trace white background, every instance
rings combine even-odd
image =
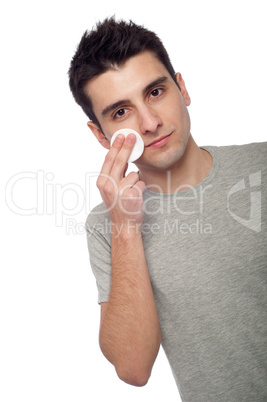
[[[168,364],[162,352],[156,362],[150,382],[143,388],[130,387],[117,379],[114,369],[103,357],[98,346],[99,309],[95,281],[91,272],[83,224],[90,209],[100,201],[92,176],[100,170],[105,153],[86,126],[87,118],[73,100],[68,87],[67,69],[82,34],[99,20],[114,14],[119,18],[130,19],[155,31],[164,42],[176,70],[182,73],[192,100],[189,110],[192,121],[192,134],[199,145],[239,144],[266,140],[267,129],[266,116],[267,70],[266,47],[267,30],[265,1],[225,1],[176,0],[124,2],[120,0],[90,1],[17,1],[10,1],[0,8],[1,47],[1,121],[1,266],[0,289],[0,398],[2,402],[29,401],[69,402],[103,401],[110,397],[117,401],[179,401],[178,393]]]

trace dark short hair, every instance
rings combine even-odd
[[[176,83],[175,73],[166,50],[161,41],[154,32],[150,31],[145,28],[134,23],[132,21],[126,22],[122,20],[117,22],[112,16],[97,24],[95,29],[84,33],[72,60],[69,70],[69,84],[74,98],[89,118],[100,127],[99,123],[94,113],[91,99],[85,94],[84,87],[88,81],[115,66],[121,66],[130,58],[142,52],[147,51],[151,51],[165,67]]]

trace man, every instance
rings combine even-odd
[[[92,269],[96,277],[101,307],[100,344],[103,353],[114,366],[119,377],[129,384],[141,386],[147,383],[161,343],[170,363],[183,401],[229,401],[267,401],[266,346],[266,222],[266,144],[199,148],[191,135],[188,109],[190,98],[181,74],[175,74],[165,49],[155,34],[135,24],[107,19],[90,32],[85,33],[73,58],[69,72],[71,89],[75,99],[90,119],[88,125],[102,146],[108,150],[97,184],[104,202],[93,210],[87,220],[88,244]],[[129,128],[138,132],[143,139],[145,147],[142,155],[134,162],[139,171],[126,174],[127,161],[135,142],[135,135],[118,136],[111,147],[110,138],[120,128]]]

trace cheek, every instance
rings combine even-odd
[[[171,97],[170,97],[166,103],[164,108],[162,108],[163,117],[168,118],[172,120],[172,122],[177,121],[179,122],[185,113],[186,112],[186,108],[179,95],[180,94],[175,94]]]
[[[190,118],[187,107],[183,101],[181,101],[179,105],[178,104],[174,112],[175,117],[176,115],[176,120],[178,123],[178,125],[185,128],[190,127]]]

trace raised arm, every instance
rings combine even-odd
[[[114,365],[118,375],[123,381],[136,386],[142,386],[147,383],[160,346],[161,336],[159,322],[147,267],[141,234],[141,228],[144,216],[143,205],[143,193],[146,185],[140,180],[137,172],[131,172],[126,178],[124,175],[129,155],[134,144],[135,136],[129,135],[124,141],[124,136],[118,136],[106,157],[97,184],[103,199],[109,211],[112,226],[111,245],[112,269],[112,277],[109,301],[101,305],[100,346],[103,353],[110,362]]]

